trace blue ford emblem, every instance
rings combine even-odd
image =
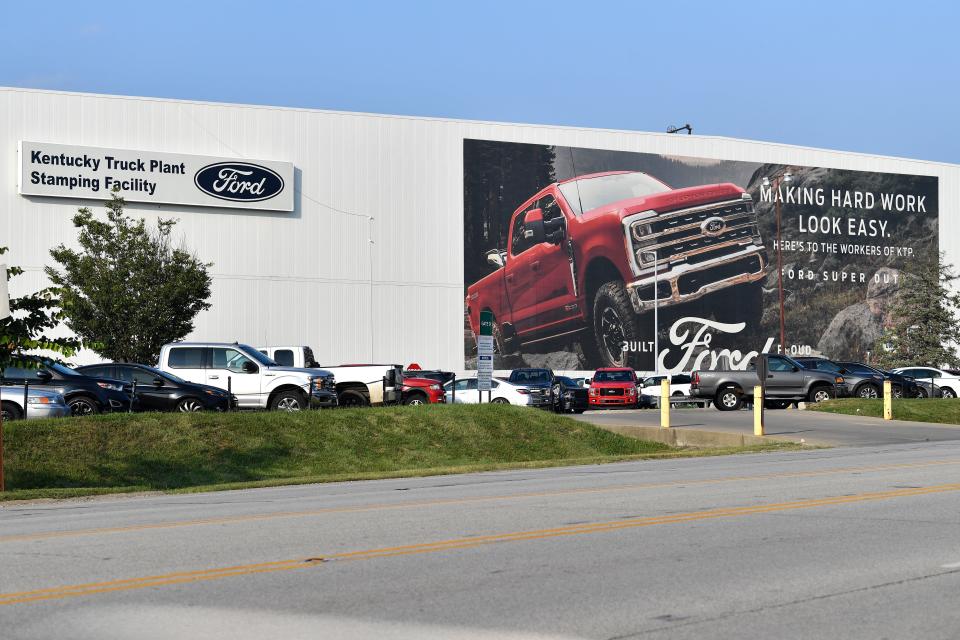
[[[716,236],[721,234],[725,230],[726,224],[722,218],[718,217],[710,217],[701,224],[701,229],[704,234],[710,236]]]
[[[213,197],[220,199],[239,202],[255,202],[271,199],[284,190],[284,181],[280,175],[268,168],[253,164],[240,162],[222,162],[205,166],[195,173],[195,184],[200,190]]]

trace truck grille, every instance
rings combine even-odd
[[[690,209],[662,214],[651,220],[639,220],[632,225],[633,245],[639,251],[657,251],[658,261],[685,259],[687,263],[694,264],[739,251],[742,244],[748,243],[752,237],[759,234],[756,215],[750,200],[737,200]],[[717,235],[706,234],[701,226],[710,219],[717,219],[717,226],[721,220],[723,225]],[[724,243],[733,245],[723,247]]]
[[[624,389],[620,388],[609,388],[607,389],[601,389],[601,394],[607,396],[624,396]]]

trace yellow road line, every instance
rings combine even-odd
[[[776,473],[695,480],[680,480],[663,482],[633,483],[602,487],[530,492],[502,495],[493,495],[458,498],[324,508],[298,511],[285,511],[235,516],[140,524],[117,527],[93,528],[0,536],[0,543],[29,541],[156,530],[208,525],[234,524],[278,519],[310,517],[330,514],[396,510],[546,497],[559,497],[573,495],[609,493],[621,491],[654,489],[681,486],[698,486],[736,482],[815,477],[851,473],[874,472],[960,464],[960,460],[947,459],[917,463],[907,463],[839,468],[815,471]]]
[[[842,505],[897,498],[960,491],[960,482],[923,487],[748,506],[723,508],[660,516],[642,517],[471,537],[466,537],[423,543],[336,553],[318,557],[293,559],[172,573],[100,582],[60,586],[34,590],[0,594],[0,606],[148,588],[222,579],[231,577],[308,568],[328,562],[366,560],[471,548],[500,543],[539,540],[558,537],[608,532],[642,527],[735,517],[827,506]]]

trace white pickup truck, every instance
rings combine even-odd
[[[322,366],[323,370],[331,373],[336,378],[336,389],[339,405],[345,407],[356,407],[386,404],[399,404],[402,400],[403,366],[395,364],[350,364],[334,366]],[[311,348],[307,346],[262,346],[256,348],[263,354],[284,365],[314,369],[319,368]]]
[[[330,372],[314,368],[302,368],[282,366],[254,348],[243,344],[182,342],[164,345],[161,350],[158,368],[191,382],[213,386],[230,391],[237,397],[239,408],[297,411],[306,408],[337,407],[336,381]]]

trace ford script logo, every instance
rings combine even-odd
[[[270,199],[281,193],[284,188],[284,181],[280,175],[268,168],[253,164],[240,162],[222,162],[205,166],[195,174],[195,184],[200,190],[213,197],[236,202],[256,202]]]
[[[722,218],[718,217],[710,217],[701,224],[701,229],[704,234],[710,236],[716,236],[721,234],[725,230],[726,224]]]

